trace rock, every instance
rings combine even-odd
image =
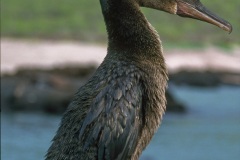
[[[186,107],[181,103],[174,99],[174,98],[169,90],[168,89],[166,93],[167,103],[167,112],[172,112],[185,113],[186,111]]]
[[[206,71],[180,71],[169,76],[170,82],[174,83],[178,85],[186,85],[202,87],[214,87],[225,84],[226,85],[240,85],[240,73],[228,72],[223,72],[225,71],[219,72],[221,71],[216,72]]]
[[[1,77],[2,80],[1,87],[2,98],[1,103],[3,110],[16,111],[40,111],[57,114],[63,113],[73,97],[73,96],[80,86],[84,84],[87,79],[92,75],[95,70],[94,66],[77,66],[73,67],[57,68],[48,70],[38,69],[21,69],[14,75],[6,75]],[[168,104],[167,111],[178,112],[184,112],[185,110],[182,104],[176,101],[171,93],[166,92]]]

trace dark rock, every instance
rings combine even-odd
[[[73,97],[74,94],[81,85],[92,75],[95,70],[94,66],[85,67],[80,66],[76,67],[72,67],[58,68],[48,70],[38,69],[20,69],[16,74],[12,76],[8,75],[1,77],[2,81],[1,86],[1,90],[2,96],[1,105],[4,110],[21,111],[43,111],[49,113],[63,113]],[[171,94],[166,92],[168,104],[167,105],[167,111],[178,112],[184,112],[185,108],[173,98]]]
[[[179,102],[175,99],[174,98],[169,90],[168,89],[166,93],[167,103],[167,110],[168,112],[172,112],[185,113],[186,111],[186,110],[185,106],[181,103]]]
[[[84,84],[87,79],[92,75],[96,68],[97,67],[91,66],[69,66],[67,67],[57,68],[45,70],[43,69],[28,69],[24,68],[19,70],[15,75],[5,75],[1,77],[1,110],[5,110],[16,111],[20,110],[23,111],[42,111],[50,113],[63,113],[71,100],[74,94],[80,86]],[[181,71],[174,74],[170,74],[170,82],[174,84],[183,85],[187,85],[203,87],[215,87],[222,84],[235,85],[240,85],[240,73],[218,72],[205,72]],[[166,93],[167,101],[167,111],[172,112],[178,112],[182,113],[186,112],[186,107],[174,98],[168,89]]]
[[[171,73],[169,78],[171,82],[178,85],[186,85],[204,87],[215,87],[223,84],[230,85],[240,85],[240,73],[223,72],[219,72],[201,71],[202,72],[196,71],[182,71],[172,74]]]

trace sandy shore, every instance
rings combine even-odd
[[[1,39],[1,73],[10,72],[14,73],[14,72],[19,66],[34,67],[43,67],[47,68],[52,67],[57,65],[70,64],[88,64],[90,63],[99,65],[105,57],[106,53],[106,46],[101,46],[86,44],[79,42],[63,41],[55,42],[57,41],[23,40],[8,39],[4,38],[5,39]],[[193,70],[206,70],[227,71],[236,72],[240,73],[240,45],[230,50],[221,50],[217,48],[208,47],[204,49],[198,50],[184,50],[182,49],[164,50],[164,53],[166,60],[167,65],[170,72],[175,72],[183,68]]]

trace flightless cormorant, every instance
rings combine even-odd
[[[169,13],[192,18],[208,22],[217,26],[231,33],[232,28],[230,24],[226,21],[213,14],[202,5],[199,0],[100,0],[108,35],[108,45],[107,54],[104,60],[95,73],[88,81],[85,85],[81,87],[70,104],[63,117],[60,126],[46,155],[46,160],[137,160],[144,149],[148,144],[159,126],[166,107],[165,91],[167,84],[167,72],[162,49],[161,42],[157,33],[147,20],[140,10],[140,7],[146,7],[161,10]]]

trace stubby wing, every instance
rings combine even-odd
[[[82,142],[83,140],[83,145],[84,151],[93,146],[94,146],[98,149],[96,154],[99,160],[105,160],[126,159],[133,153],[136,146],[136,142],[140,131],[140,125],[141,123],[139,119],[141,113],[142,101],[142,89],[137,79],[133,76],[129,76],[124,78],[119,78],[115,80],[110,81],[99,93],[91,105],[90,109],[85,118],[82,126],[81,127],[79,137]]]

